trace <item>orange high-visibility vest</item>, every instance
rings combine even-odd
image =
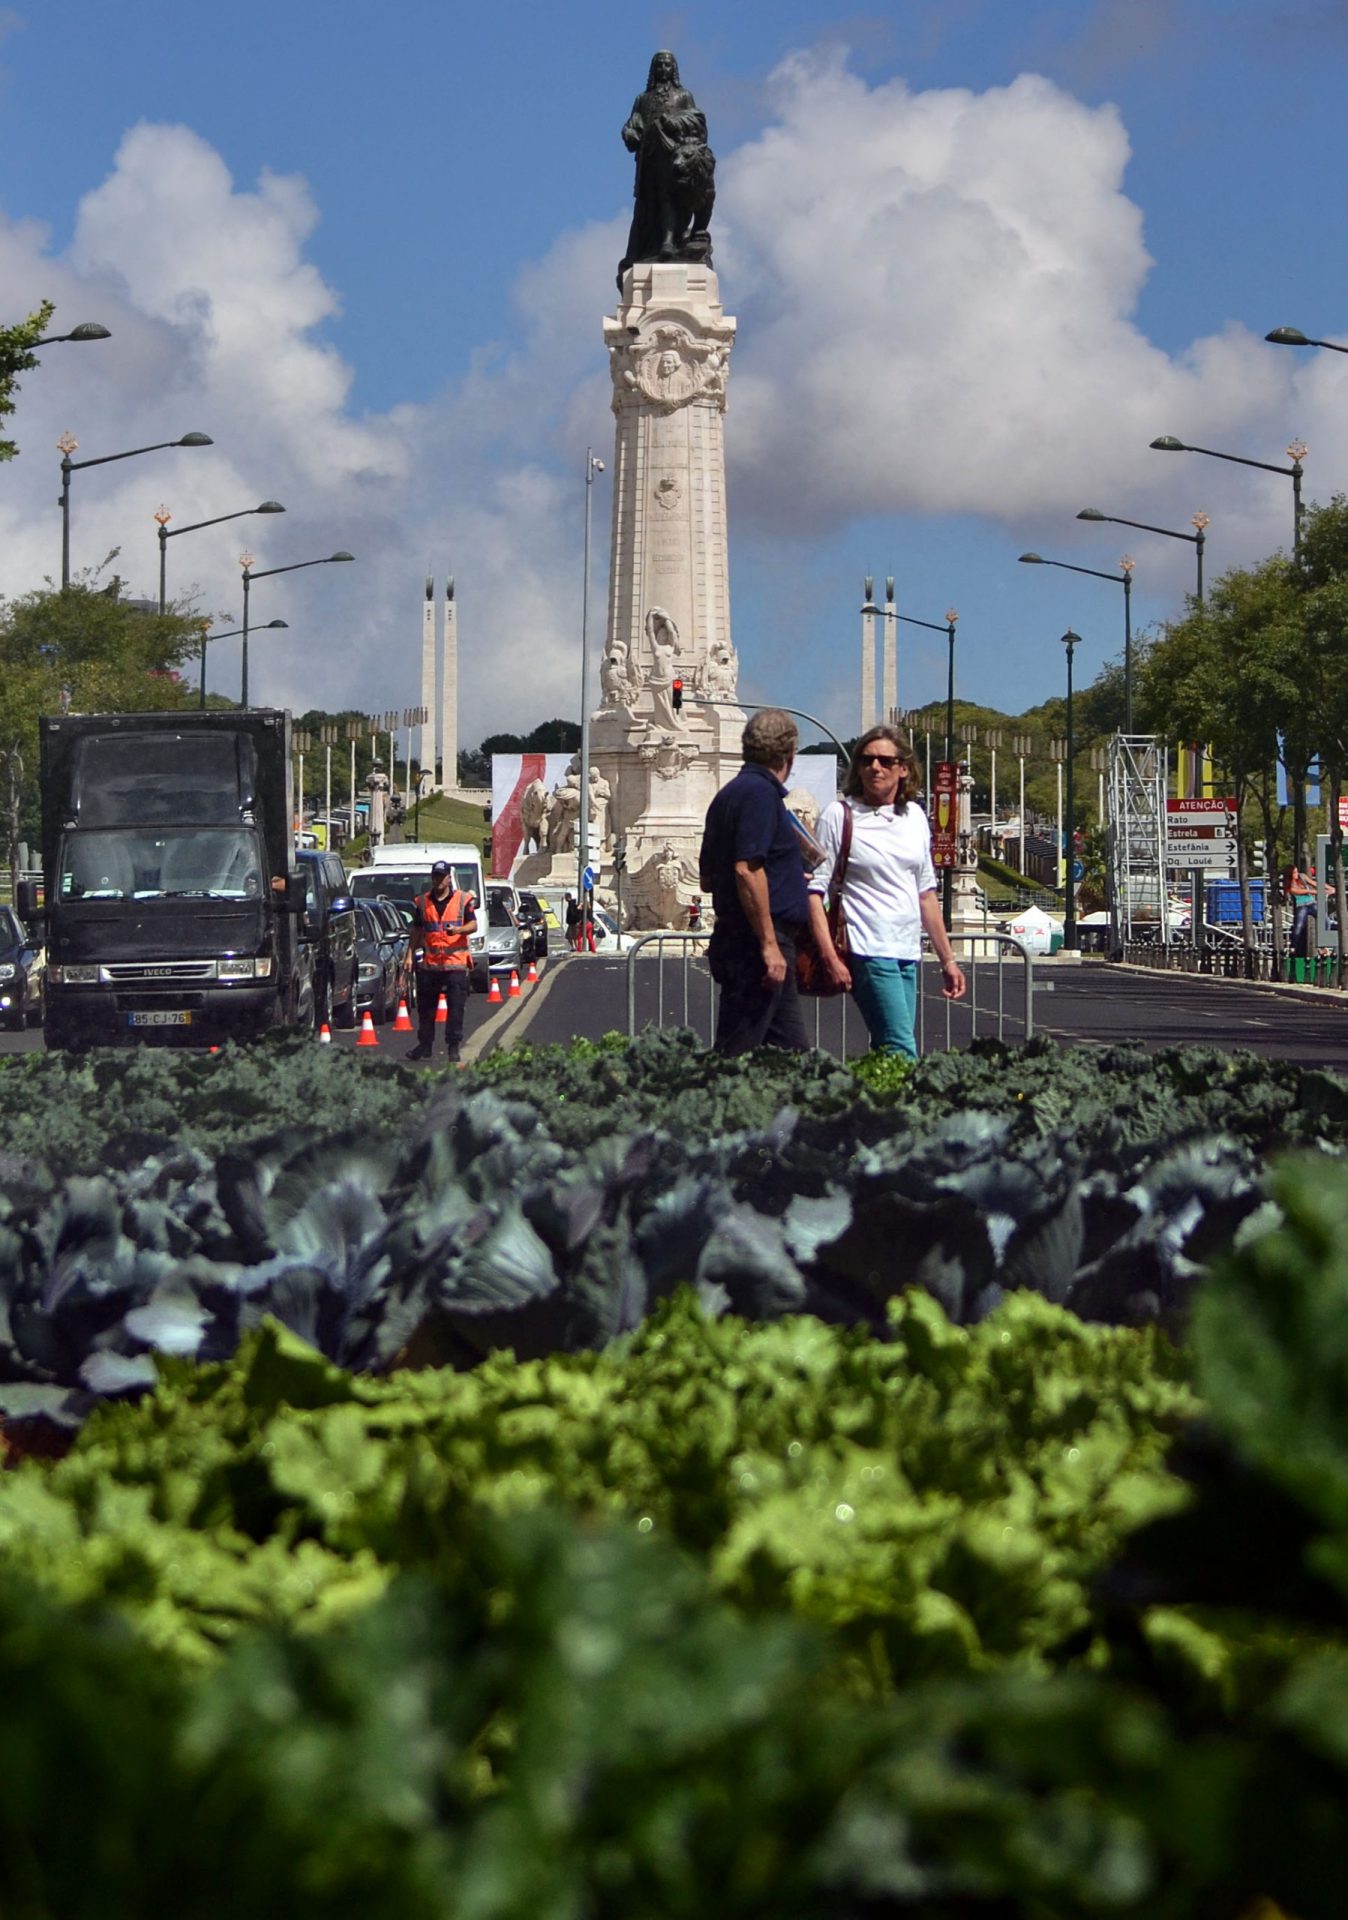
[[[471,913],[469,896],[455,889],[440,906],[429,893],[416,898],[415,905],[424,927],[421,965],[436,969],[468,967],[471,963],[467,934],[462,923]]]

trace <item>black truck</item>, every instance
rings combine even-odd
[[[46,928],[46,1037],[48,1048],[142,1043],[208,1045],[314,1021],[313,960],[303,929],[305,894],[293,857],[289,714],[260,711],[47,716],[40,721],[43,901],[27,903]]]

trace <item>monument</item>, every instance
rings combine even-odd
[[[434,583],[431,577],[426,578],[423,607],[421,659],[421,705],[427,716],[420,728],[419,765],[435,774],[434,790],[453,791],[458,788],[458,654],[454,580],[452,575],[445,581],[443,649],[438,649]]]
[[[697,859],[706,809],[713,795],[739,767],[744,712],[735,703],[739,670],[730,625],[723,429],[734,322],[722,310],[708,229],[714,201],[715,164],[703,115],[681,81],[674,54],[661,50],[620,134],[635,160],[633,219],[618,274],[619,302],[602,329],[610,366],[615,427],[609,605],[598,709],[588,717],[590,767],[607,790],[597,821],[592,859],[605,890],[612,888],[614,844],[623,843],[629,924],[639,928],[680,924],[699,889]],[[547,860],[531,855],[519,877],[538,882],[556,852],[550,835]],[[562,805],[579,810],[579,787]]]

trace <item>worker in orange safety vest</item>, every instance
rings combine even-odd
[[[455,887],[450,864],[440,861],[433,864],[429,889],[414,899],[413,937],[419,1037],[408,1058],[421,1061],[432,1057],[438,1002],[443,992],[447,1007],[445,1037],[447,1054],[451,1063],[459,1058],[463,1039],[464,1017],[471,976],[469,937],[477,928],[475,897]]]

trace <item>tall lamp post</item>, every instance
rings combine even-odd
[[[32,343],[33,348],[59,343],[81,343],[111,338],[110,330],[99,323],[85,322],[78,325],[68,334],[42,337]]]
[[[1196,601],[1201,606],[1204,602],[1204,558],[1206,529],[1210,524],[1210,517],[1200,510],[1191,515],[1190,523],[1196,531],[1191,534],[1105,514],[1097,509],[1088,507],[1078,511],[1076,518],[1083,521],[1122,525],[1189,542],[1195,546],[1196,574]]]
[[[588,621],[592,509],[592,489],[596,476],[604,471],[604,464],[587,446],[585,472],[582,613],[580,800],[577,827],[577,903],[583,914],[585,910],[584,876],[588,865],[589,793],[589,666]]]
[[[241,707],[246,711],[249,706],[248,669],[249,665],[248,644],[250,628],[250,590],[252,581],[317,565],[352,561],[354,557],[350,552],[340,551],[314,560],[253,572],[253,556],[245,551],[240,557],[243,586],[242,660],[241,677]]]
[[[1308,337],[1299,329],[1288,327],[1280,327],[1269,332],[1264,337],[1267,342],[1300,347],[1312,347],[1348,353],[1348,345]]]
[[[948,662],[945,741],[945,763],[952,764],[954,754],[954,701],[955,673],[954,666],[956,631],[958,612],[953,607],[947,610],[944,624],[932,623],[909,615],[898,613],[887,607],[885,617],[946,634],[948,643]],[[953,916],[953,870],[947,866],[942,872],[942,903],[944,924],[949,931]],[[861,609],[862,614],[878,614],[880,610],[868,599]]]
[[[1073,697],[1073,656],[1075,647],[1080,643],[1080,638],[1070,627],[1060,638],[1066,650],[1067,674],[1065,804],[1064,836],[1066,864],[1065,885],[1064,951],[1074,951],[1076,947],[1075,836]]]
[[[68,432],[64,432],[56,444],[63,457],[61,462],[62,488],[59,503],[62,515],[62,565],[61,582],[63,590],[69,586],[70,510],[70,476],[74,471],[111,463],[165,448],[208,446],[214,444],[210,436],[200,432],[190,432],[179,439],[129,450],[112,455],[77,461],[70,459],[80,443]]]
[[[276,514],[285,512],[284,506],[277,501],[267,500],[255,507],[197,522],[170,531],[167,524],[172,516],[162,505],[154,517],[158,525],[159,557],[159,612],[162,616],[166,611],[166,555],[167,541],[182,534],[253,514]]]
[[[1293,465],[1288,467],[1191,445],[1169,435],[1162,435],[1148,443],[1153,450],[1172,451],[1189,451],[1290,477],[1293,484],[1293,558],[1299,563],[1301,555],[1301,533],[1303,510],[1301,485],[1303,476],[1302,463],[1309,450],[1299,439],[1290,443],[1286,450]]]
[[[1124,556],[1120,563],[1120,572],[1116,574],[1049,559],[1033,551],[1020,554],[1019,562],[1029,564],[1045,564],[1122,584],[1124,597],[1125,643],[1124,668],[1125,715],[1124,732],[1131,736],[1133,729],[1133,686],[1131,620],[1131,587],[1132,573],[1135,563],[1130,557]]]
[[[219,634],[212,634],[209,630],[209,620],[202,623],[202,636],[199,693],[199,708],[204,709],[206,702],[206,653],[208,644],[214,640],[237,637],[244,632],[242,628]],[[267,623],[265,630],[288,629],[288,623],[283,619],[277,618]]]

